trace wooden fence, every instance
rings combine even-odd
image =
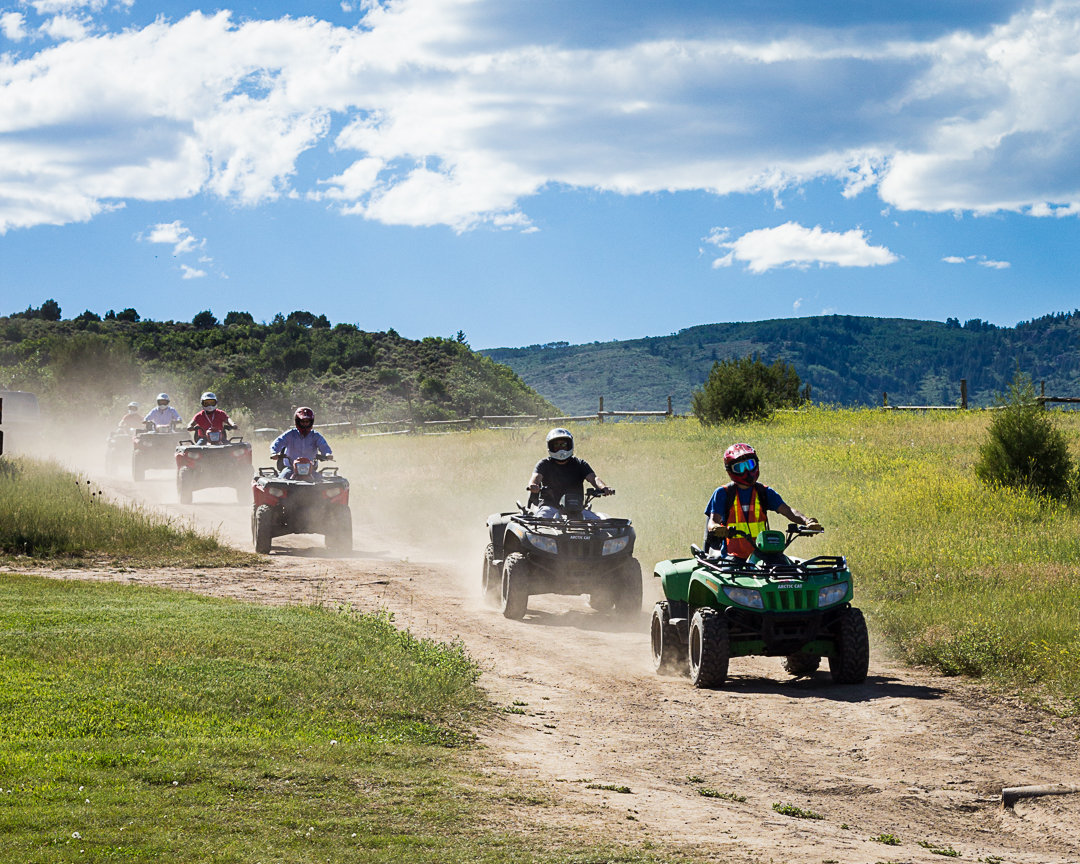
[[[424,421],[398,420],[366,422],[362,423],[347,422],[320,424],[318,429],[335,428],[359,431],[358,437],[369,437],[413,434],[430,435],[472,431],[480,429],[523,429],[538,425],[555,425],[574,422],[591,422],[604,423],[605,419],[626,418],[674,418],[671,396],[667,400],[667,409],[662,411],[624,411],[604,410],[604,397],[600,396],[597,413],[572,416],[543,417],[539,415],[479,415],[461,419]]]
[[[938,411],[969,410],[967,386],[967,379],[961,379],[961,400],[960,405],[943,406],[923,405],[889,405],[888,400],[888,392],[883,392],[882,408],[886,410],[901,411]],[[1045,381],[1040,381],[1040,396],[1035,398],[1044,408],[1050,404],[1080,404],[1080,397],[1057,397],[1045,395]],[[974,410],[999,410],[997,406]]]

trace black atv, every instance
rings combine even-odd
[[[121,466],[129,460],[132,452],[132,429],[122,427],[114,429],[110,432],[106,442],[105,469],[107,474],[113,475],[119,472]]]
[[[177,469],[177,491],[181,504],[191,504],[193,491],[209,488],[231,487],[235,489],[238,502],[244,503],[250,494],[252,473],[252,447],[240,437],[228,438],[225,432],[209,431],[196,442],[190,439],[180,441],[174,452]]]
[[[318,464],[302,458],[293,463],[293,477],[289,479],[280,476],[276,468],[260,468],[258,476],[253,481],[252,538],[256,553],[269,554],[273,537],[291,534],[323,534],[327,550],[351,553],[353,542],[352,521],[349,503],[349,481],[338,475],[337,467],[323,467],[320,472]]]
[[[186,431],[177,429],[175,424],[156,426],[148,422],[145,429],[134,433],[134,447],[131,460],[132,476],[135,481],[144,481],[146,470],[173,468],[174,464],[175,449],[186,436]]]
[[[560,502],[558,518],[542,518],[535,516],[539,502],[534,494],[526,507],[517,501],[518,511],[490,515],[487,521],[490,542],[485,552],[483,568],[483,590],[486,600],[501,604],[503,615],[510,619],[521,619],[526,614],[529,596],[538,594],[589,595],[589,604],[598,611],[607,612],[613,608],[621,617],[639,614],[642,602],[642,581],[640,564],[633,556],[636,534],[629,519],[602,518],[588,521],[582,517],[583,508],[602,493],[590,488],[583,499],[577,495],[565,495]]]

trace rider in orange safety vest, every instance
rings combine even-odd
[[[760,461],[753,447],[743,442],[727,448],[724,455],[724,464],[731,482],[716,489],[705,511],[708,518],[706,529],[706,549],[719,545],[722,554],[745,559],[754,553],[754,538],[769,527],[767,514],[769,510],[779,513],[793,523],[810,527],[819,526],[818,520],[806,517],[786,504],[776,491],[758,482]],[[749,538],[740,535],[748,534]]]

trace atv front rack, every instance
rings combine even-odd
[[[692,547],[693,554],[700,564],[716,572],[730,576],[748,576],[773,580],[805,579],[810,576],[847,570],[846,556],[819,556],[794,563],[782,563],[770,564],[764,560],[757,564],[750,564],[745,560],[737,558],[710,559],[706,554],[696,547]]]
[[[557,531],[573,531],[580,532],[586,529],[603,530],[628,527],[631,523],[631,519],[613,518],[589,520],[581,519],[543,518],[528,514],[514,514],[511,519],[532,529],[545,528],[553,529]]]

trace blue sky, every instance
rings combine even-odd
[[[1080,4],[974,0],[903,3],[687,2],[673,4],[504,0],[407,0],[310,4],[244,3],[223,6],[91,0],[0,0],[0,313],[56,298],[66,315],[134,306],[146,317],[188,320],[201,309],[251,311],[259,320],[300,307],[373,330],[391,327],[411,337],[465,331],[475,348],[660,335],[700,323],[836,313],[926,318],[980,318],[1004,324],[1076,306],[1080,200]]]

